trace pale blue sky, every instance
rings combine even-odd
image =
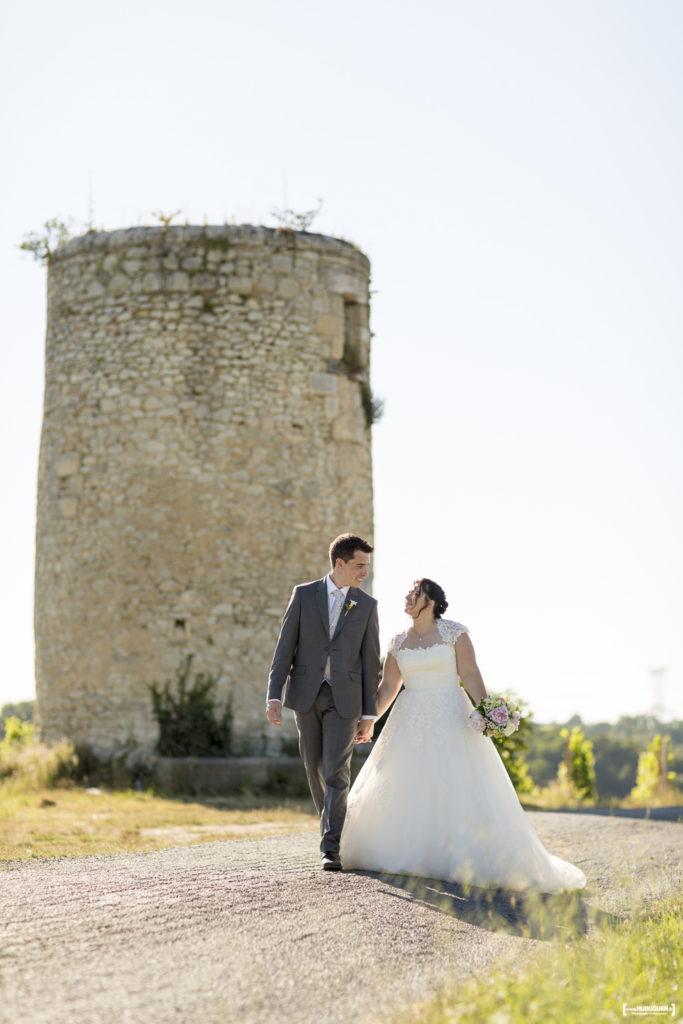
[[[683,130],[681,126],[683,5],[667,1],[428,0],[412,5],[367,0],[335,5],[296,1],[120,3],[103,9],[80,0],[40,1],[3,14],[2,93],[2,320],[2,658],[0,702],[33,695],[32,589],[35,482],[41,413],[45,306],[45,272],[15,249],[24,234],[54,215],[88,218],[109,229],[153,220],[152,212],[181,210],[190,221],[274,223],[271,211],[286,204],[302,211],[325,201],[314,229],[353,240],[370,256],[373,268],[373,383],[387,410],[375,431],[376,593],[380,603],[384,641],[403,624],[402,597],[415,575],[430,575],[446,587],[452,616],[469,625],[489,690],[513,688],[529,701],[538,720],[563,719],[576,711],[589,721],[649,710],[652,700],[649,668],[666,665],[664,698],[670,713],[683,717],[683,534],[682,433]]]

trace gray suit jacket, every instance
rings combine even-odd
[[[329,619],[327,586],[325,578],[295,587],[283,618],[269,676],[268,699],[280,699],[286,682],[287,686],[284,705],[298,712],[308,711],[314,703],[322,683],[328,653],[330,658],[330,680],[336,709],[342,718],[358,718],[362,715],[376,715],[380,660],[377,602],[357,588],[350,587],[333,638],[329,638]],[[345,606],[351,600],[357,604],[348,611]]]

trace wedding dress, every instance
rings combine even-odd
[[[550,893],[585,887],[586,877],[579,868],[546,851],[524,811],[493,741],[470,728],[467,719],[474,706],[458,680],[454,643],[467,628],[455,622],[438,619],[439,641],[426,647],[405,646],[408,632],[395,636],[388,651],[396,658],[405,685],[374,747],[351,789],[339,853],[345,870],[353,868],[442,879],[488,888],[529,889]]]

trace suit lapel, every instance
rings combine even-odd
[[[318,607],[326,634],[329,635],[329,614],[327,588],[327,577],[324,577],[319,583],[316,592],[316,598]]]
[[[356,605],[358,603],[358,599],[356,595],[356,588],[351,587],[347,593],[347,596],[344,602],[343,602],[336,628],[332,639],[335,639],[338,635],[343,627],[347,615],[352,614],[353,610],[347,611],[345,607],[349,601],[355,601]]]

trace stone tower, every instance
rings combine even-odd
[[[370,338],[368,314],[369,261],[355,246],[326,236],[250,226],[186,227],[143,228],[88,234],[59,247],[49,264],[45,402],[39,466],[35,627],[39,734],[47,741],[66,736],[104,753],[132,739],[151,747],[157,736],[147,684],[171,679],[186,654],[195,653],[193,669],[220,672],[219,698],[232,691],[237,742],[254,750],[263,740],[265,683],[282,613],[294,584],[325,573],[329,540],[347,529],[372,538],[371,396],[368,381]]]

